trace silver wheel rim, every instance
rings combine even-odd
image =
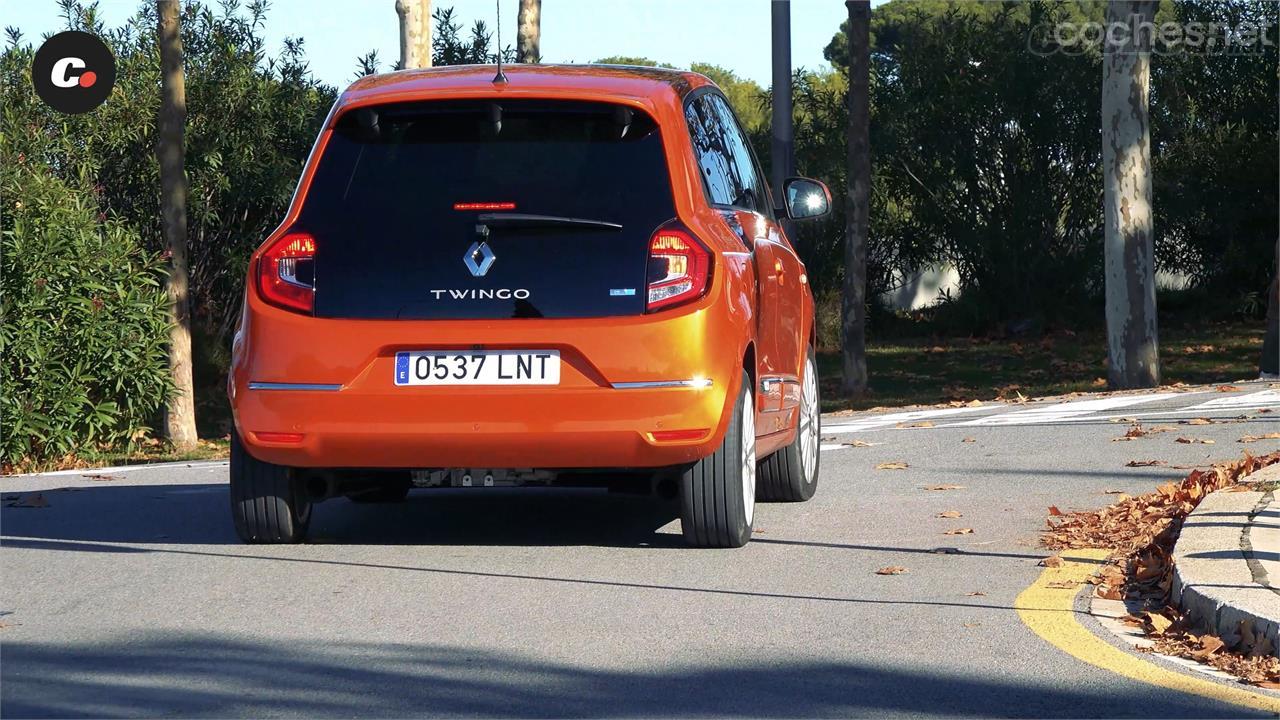
[[[816,376],[811,359],[806,361],[800,411],[799,433],[801,466],[804,483],[812,483],[815,478],[819,448],[820,420],[817,396]]]
[[[750,526],[753,519],[755,498],[757,465],[756,456],[756,440],[754,426],[754,418],[755,410],[752,396],[749,392],[743,403],[743,408],[741,421],[742,433],[741,441],[742,455],[741,460],[742,464],[741,471],[744,511],[746,524]]]

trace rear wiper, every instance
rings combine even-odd
[[[549,215],[510,213],[482,213],[477,218],[479,225],[490,227],[553,228],[569,228],[621,230],[622,225],[605,221]]]

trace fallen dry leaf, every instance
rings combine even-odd
[[[904,470],[909,468],[909,464],[901,461],[894,461],[892,462],[886,462],[878,463],[874,468],[878,470]]]
[[[973,597],[979,597],[986,596],[986,593],[981,591],[973,591],[965,594],[966,596]]]
[[[1048,512],[1050,516],[1061,516],[1065,514],[1055,505],[1052,505],[1048,507]]]
[[[1221,385],[1216,388],[1216,392],[1235,392],[1240,390],[1240,388],[1236,386],[1232,385]]]
[[[1064,580],[1057,581],[1051,581],[1046,584],[1047,587],[1055,589],[1075,589],[1079,587],[1080,583],[1076,581]]]
[[[1213,424],[1213,421],[1207,418],[1199,417],[1180,421],[1180,424],[1193,425],[1208,425]]]
[[[963,516],[960,511],[952,510],[946,510],[938,513],[935,517],[940,518],[949,518],[947,519],[959,518]]]
[[[956,528],[949,530],[945,531],[944,535],[962,535],[973,534],[974,530],[971,528]]]
[[[843,446],[854,447],[871,447],[873,443],[861,440],[853,440],[846,442],[842,443]]]
[[[1059,567],[1064,563],[1061,557],[1057,555],[1053,555],[1043,559],[1037,564],[1044,567],[1053,568]]]
[[[984,403],[980,400],[974,399],[965,404],[969,407],[981,407]]]
[[[920,422],[900,423],[895,427],[902,429],[913,428],[931,428],[935,426],[933,422],[929,421],[918,421]]]
[[[962,439],[963,444],[964,443],[974,443],[976,442],[976,438],[970,437],[966,437]]]
[[[1259,682],[1252,683],[1257,687],[1265,689],[1271,689],[1273,690],[1280,689],[1280,682],[1274,681],[1259,681]]]
[[[925,490],[934,491],[946,491],[964,489],[964,486],[949,484],[941,484],[939,485],[933,485],[924,487]]]
[[[1130,460],[1124,465],[1127,467],[1136,467],[1159,466],[1167,465],[1167,462],[1162,460]]]
[[[123,476],[116,476],[105,474],[86,474],[82,476],[93,481],[110,481],[122,479]]]
[[[1199,641],[1201,648],[1198,654],[1202,657],[1206,657],[1222,649],[1225,645],[1223,640],[1215,636],[1206,634],[1200,637]]]
[[[1179,437],[1174,441],[1183,444],[1215,444],[1215,441],[1211,439],[1180,437]]]
[[[1125,494],[1125,490],[1115,489],[1106,489],[1103,494]]]
[[[886,566],[875,571],[875,574],[882,575],[897,575],[904,574],[908,572],[907,568],[899,566]]]
[[[1237,442],[1242,443],[1250,443],[1266,439],[1280,439],[1280,432],[1275,432],[1271,433],[1267,433],[1258,436],[1250,435],[1246,435],[1238,439]]]

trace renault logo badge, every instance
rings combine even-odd
[[[494,263],[496,256],[488,245],[482,241],[472,243],[464,255],[463,260],[471,274],[475,277],[480,277],[485,275]]]

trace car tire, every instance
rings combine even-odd
[[[246,451],[237,433],[232,432],[230,463],[230,487],[231,509],[237,535],[246,543],[265,544],[301,542],[306,536],[311,516],[311,503],[300,480],[291,468],[260,461]]]
[[[352,502],[361,504],[372,503],[398,503],[406,500],[413,483],[406,481],[401,482],[397,481],[381,484],[370,489],[355,493],[348,496]]]
[[[682,530],[686,542],[692,546],[726,548],[743,546],[750,540],[754,512],[757,460],[755,456],[755,409],[750,378],[744,372],[725,438],[715,452],[686,469],[680,480]]]
[[[759,500],[769,502],[801,502],[809,500],[816,492],[820,459],[820,440],[821,436],[819,395],[815,360],[811,349],[807,354],[801,385],[801,398],[796,439],[789,445],[776,451],[761,461],[758,476],[757,496]]]

